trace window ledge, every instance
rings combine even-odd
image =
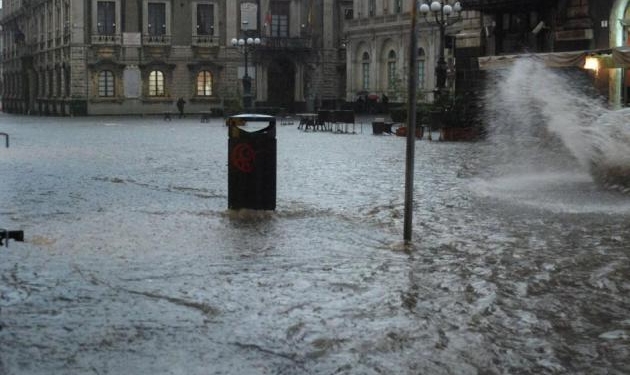
[[[142,102],[151,104],[152,103],[173,103],[173,98],[165,96],[166,97],[146,97],[142,98]]]
[[[98,97],[96,98],[92,98],[91,97],[90,102],[95,103],[112,103],[121,104],[125,101],[124,100],[123,98],[113,97]]]

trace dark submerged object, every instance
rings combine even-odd
[[[277,160],[276,119],[272,116],[256,114],[243,114],[226,118],[229,133],[228,148],[228,209],[276,210],[276,166]],[[267,125],[257,130],[259,124]],[[246,125],[252,130],[243,130]]]
[[[18,242],[23,242],[24,240],[24,232],[21,230],[17,230],[13,231],[0,228],[0,246],[4,246],[8,247],[9,240],[12,239]]]

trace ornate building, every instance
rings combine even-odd
[[[289,111],[311,110],[320,107],[338,107],[342,101],[354,101],[358,94],[386,94],[393,101],[404,101],[408,74],[411,0],[34,0],[3,0],[1,73],[3,110],[18,113],[53,114],[150,114],[172,110],[178,98],[185,98],[187,112],[201,112],[238,103],[243,93],[241,80],[245,72],[243,56],[231,44],[232,38],[259,37],[263,41],[251,54],[247,71],[252,80],[253,99],[258,107],[281,107]],[[580,51],[600,60],[596,83],[615,106],[630,104],[629,40],[630,13],[627,0],[460,0],[463,10],[459,21],[445,28],[446,89],[461,92],[475,91],[492,70],[480,71],[479,57],[483,62],[481,69],[491,69],[494,61],[506,61],[505,55],[525,53],[556,53]],[[441,45],[439,29],[432,20],[419,14],[417,65],[421,98],[431,102],[437,83],[435,72]]]
[[[232,38],[259,37],[263,41],[251,54],[248,75],[253,78],[253,97],[257,106],[274,106],[294,110],[310,109],[323,101],[336,101],[345,83],[344,56],[340,35],[349,1],[327,0],[4,0],[2,21],[2,90],[3,110],[18,113],[70,115],[93,114],[152,114],[171,110],[179,97],[187,101],[186,112],[201,112],[239,102],[242,94],[241,80],[245,72],[243,57],[231,43]]]
[[[462,94],[479,89],[487,75],[492,73],[493,62],[506,63],[509,55],[545,53],[562,58],[563,53],[576,52],[579,57],[571,62],[573,67],[583,68],[587,55],[600,60],[598,73],[593,78],[597,87],[608,96],[612,106],[628,105],[630,101],[630,0],[459,0],[463,9],[459,21],[445,28],[445,56],[448,64],[446,88]],[[359,93],[386,94],[393,100],[404,100],[409,71],[408,66],[410,27],[412,0],[354,0],[352,14],[343,33],[347,43],[347,80],[345,98],[353,101]],[[436,63],[440,50],[439,29],[431,16],[425,18],[420,12],[418,18],[418,61],[419,88],[422,100],[431,101],[436,87]],[[454,5],[455,0],[440,0],[444,4]],[[417,4],[430,3],[434,0],[419,0]],[[483,64],[480,71],[480,57]]]
[[[354,100],[358,94],[369,93],[377,95],[385,94],[393,101],[405,101],[409,71],[409,47],[412,0],[355,0],[352,17],[346,24],[345,35],[347,42],[347,91],[345,96],[347,100]],[[437,57],[439,53],[440,39],[439,27],[434,24],[432,15],[425,17],[418,11],[418,46],[416,66],[418,70],[418,87],[421,100],[432,101],[437,82],[435,73]],[[445,28],[445,56],[448,68],[445,89],[455,90],[455,47],[461,51],[470,47],[478,47],[478,39],[479,12],[465,10],[466,0],[462,0],[464,9],[460,14],[459,21]]]

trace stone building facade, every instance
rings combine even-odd
[[[630,43],[630,0],[531,0],[527,1],[511,0],[468,0],[469,7],[480,12],[479,45],[479,56],[496,56],[529,53],[543,53],[562,57],[563,53],[580,52],[574,56],[581,57],[565,67],[576,69],[586,69],[585,61],[587,57],[595,60],[598,64],[587,68],[596,70],[588,72],[595,85],[608,100],[611,107],[616,108],[630,104],[630,54],[628,50]],[[493,74],[491,70],[484,74]]]
[[[250,55],[248,71],[253,80],[254,101],[258,107],[280,107],[290,111],[312,110],[321,107],[339,107],[341,102],[355,100],[359,94],[387,95],[393,101],[405,101],[408,67],[411,0],[10,0],[4,0],[0,23],[2,27],[1,52],[2,107],[6,112],[43,114],[150,114],[172,110],[177,99],[185,98],[187,111],[198,112],[233,106],[242,96],[241,79],[245,70],[243,56],[230,43],[231,39],[245,36],[260,37],[263,43]],[[460,0],[463,8],[461,20],[446,29],[448,70],[447,89],[461,92],[476,91],[490,72],[480,71],[478,57],[525,53],[555,53],[569,51],[591,51],[601,57],[611,48],[619,56],[630,43],[630,0]],[[438,28],[419,14],[418,19],[418,68],[420,97],[431,102],[436,84],[435,69],[440,44]],[[605,65],[594,78],[598,87],[607,94],[615,107],[630,104],[630,71],[624,63]]]
[[[248,75],[253,78],[253,99],[257,106],[285,108],[288,112],[311,109],[325,101],[335,102],[344,90],[345,74],[341,32],[348,1],[330,0],[4,0],[2,20],[2,90],[3,110],[18,113],[30,113],[50,115],[148,114],[172,111],[178,98],[185,98],[187,112],[203,112],[212,109],[238,106],[242,92],[241,79],[245,72],[244,57],[231,43],[232,38],[259,37],[263,41],[249,56]]]
[[[480,71],[479,57],[540,53],[560,53],[570,51],[581,51],[605,60],[606,54],[624,55],[630,61],[626,47],[630,45],[630,0],[459,0],[463,8],[460,21],[446,28],[446,56],[448,63],[447,88],[462,95],[478,91],[491,71]],[[354,0],[352,18],[345,24],[344,37],[347,42],[347,80],[345,96],[347,100],[355,99],[358,93],[387,94],[392,100],[405,100],[408,64],[412,0]],[[419,89],[423,100],[432,102],[436,85],[435,70],[440,43],[438,29],[435,24],[418,13],[418,61]],[[630,104],[630,66],[623,62],[623,56],[613,65],[602,64],[600,72],[593,76],[594,83],[607,95],[612,106],[616,107]],[[444,3],[454,4],[455,0],[443,0]]]
[[[409,71],[411,9],[415,1],[409,0],[354,0],[352,19],[347,22],[345,32],[347,43],[347,90],[345,95],[347,100],[355,100],[358,95],[371,94],[381,96],[385,94],[392,101],[405,101]],[[429,102],[433,100],[436,83],[435,69],[440,46],[440,36],[439,29],[433,21],[433,17],[425,17],[418,11],[417,18],[417,28],[418,46],[416,66],[418,70],[418,91],[420,99]],[[462,0],[464,9],[460,14],[461,20],[445,28],[445,56],[448,65],[446,89],[454,91],[456,86],[455,71],[455,52],[470,48],[477,50],[479,41],[478,34],[480,12],[466,10],[466,0]]]

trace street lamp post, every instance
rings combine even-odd
[[[453,5],[449,5],[449,0],[436,0],[429,3],[423,3],[420,7],[420,11],[424,16],[428,23],[434,22],[439,28],[439,55],[436,68],[436,90],[438,95],[442,94],[446,85],[447,65],[445,58],[445,29],[450,26],[461,20],[461,15],[462,7],[459,1],[455,1]],[[433,14],[434,20],[432,21],[429,18],[429,14]]]
[[[251,79],[248,73],[248,56],[255,48],[261,44],[261,38],[252,38],[250,37],[246,39],[242,38],[238,39],[234,38],[231,41],[232,46],[237,47],[240,53],[243,54],[244,58],[245,71],[242,79],[243,91],[243,106],[245,110],[249,110],[252,106]]]

